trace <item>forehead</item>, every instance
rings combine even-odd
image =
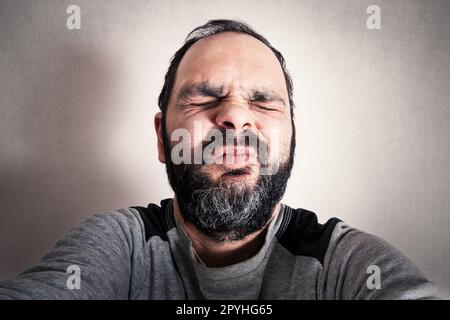
[[[212,85],[221,86],[226,88],[237,87],[244,90],[256,87],[262,87],[269,88],[279,93],[280,95],[287,96],[286,86],[283,72],[279,62],[271,49],[257,39],[245,34],[230,32],[225,32],[208,37],[197,42],[187,51],[180,64],[178,69],[175,83],[173,93],[176,93],[180,88],[199,83],[208,83]]]

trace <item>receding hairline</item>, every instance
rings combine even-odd
[[[180,66],[181,66],[186,57],[192,54],[192,52],[200,46],[205,46],[209,42],[216,41],[220,41],[216,38],[227,37],[231,37],[229,36],[240,38],[251,40],[252,42],[256,44],[268,54],[268,56],[271,56],[276,64],[280,66],[281,71],[283,71],[282,67],[277,57],[271,48],[266,44],[257,38],[249,34],[241,32],[235,31],[224,31],[218,33],[212,34],[200,39],[193,44],[186,52],[180,62]]]
[[[221,41],[216,38],[225,37],[229,37],[231,36],[250,40],[254,42],[255,44],[258,43],[258,50],[262,48],[265,52],[265,55],[270,58],[273,67],[276,68],[284,83],[285,81],[283,69],[277,57],[274,53],[270,47],[269,47],[263,42],[251,35],[245,33],[234,31],[226,31],[218,33],[202,38],[195,43],[187,50],[185,54],[181,60],[177,69],[176,75],[172,92],[172,96],[174,94],[173,90],[175,90],[180,80],[178,76],[182,70],[186,63],[186,60],[191,60],[192,54],[196,55],[195,50],[204,50],[208,48],[198,49],[198,47],[205,44],[207,40],[212,41]],[[207,84],[207,81],[202,81],[200,82],[194,82],[189,84],[189,86],[203,84]],[[289,94],[286,85],[284,85],[286,92],[285,91],[287,98]],[[174,95],[175,101],[178,97],[178,95]]]

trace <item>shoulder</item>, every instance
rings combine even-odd
[[[317,215],[313,212],[305,209],[300,208],[294,209],[286,205],[286,209],[283,221],[277,234],[278,241],[294,255],[302,255],[316,258],[323,266],[327,257],[342,252],[357,254],[362,251],[365,256],[378,256],[382,253],[386,254],[397,255],[401,253],[380,237],[365,232],[350,226],[338,218],[334,217],[323,223],[319,223]]]
[[[60,240],[58,244],[64,242],[93,241],[100,238],[111,240],[116,239],[122,242],[137,242],[146,241],[153,236],[157,236],[163,239],[167,239],[167,215],[164,211],[167,211],[172,199],[166,199],[161,201],[161,206],[150,202],[147,207],[139,206],[134,206],[121,208],[114,210],[94,213],[86,218],[80,223],[70,229],[66,234],[64,238]]]
[[[392,245],[380,237],[355,228],[336,218],[332,218],[322,224],[318,222],[317,216],[314,212],[300,208],[294,209],[287,206],[280,228],[277,233],[278,240],[292,255],[313,257],[319,261],[322,267],[320,279],[318,283],[321,297],[329,299],[432,299],[436,297],[436,288],[406,256]],[[381,280],[381,289],[372,290],[367,287],[367,282],[375,270],[379,272]]]
[[[312,257],[323,263],[326,252],[333,235],[336,226],[341,220],[337,218],[331,218],[326,223],[322,224],[318,222],[317,216],[314,212],[300,208],[294,209],[288,206],[285,206],[285,211],[282,223],[279,230],[276,235],[279,243],[287,249],[292,254],[298,256],[300,255]]]
[[[324,259],[323,268],[324,291],[325,296],[344,299],[434,299],[438,297],[437,289],[434,283],[429,281],[419,268],[402,252],[384,239],[380,237],[352,227],[341,221],[335,225]]]
[[[173,214],[173,203],[171,198],[161,200],[160,205],[155,204],[151,202],[147,207],[139,206],[134,206],[129,208],[137,214],[142,225],[142,229],[144,230],[145,239],[146,241],[155,236],[160,238],[165,241],[168,240],[167,236],[167,232],[172,229],[175,228],[175,224]]]

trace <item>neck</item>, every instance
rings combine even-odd
[[[227,241],[223,242],[218,242],[214,239],[204,234],[200,231],[191,223],[185,221],[180,211],[176,197],[175,195],[173,205],[175,217],[186,233],[191,240],[193,248],[207,267],[222,267],[238,263],[246,260],[252,257],[260,250],[263,245],[267,229],[270,223],[279,213],[281,206],[279,202],[274,209],[271,217],[264,227],[241,240],[231,242]]]

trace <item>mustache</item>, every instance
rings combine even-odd
[[[269,147],[268,143],[264,140],[259,135],[252,131],[245,131],[237,135],[234,134],[234,130],[220,128],[211,130],[207,133],[206,137],[202,140],[200,145],[194,148],[194,153],[200,151],[204,154],[206,150],[214,148],[220,148],[223,154],[230,153],[230,148],[232,153],[254,153],[256,156],[259,162],[267,163],[267,160]],[[219,138],[222,143],[216,142]],[[203,163],[205,162],[203,158]]]
[[[278,164],[277,160],[270,164],[271,153],[277,153],[278,147],[277,141],[278,136],[277,131],[273,132],[269,131],[267,137],[272,143],[272,147],[269,155],[269,144],[261,133],[249,130],[243,131],[238,131],[233,129],[221,128],[212,128],[204,135],[199,136],[197,132],[192,133],[185,129],[177,129],[172,132],[170,136],[170,140],[165,147],[165,151],[172,165],[206,165],[219,164],[244,163],[251,165],[258,165],[262,169],[263,174],[272,174],[272,168],[278,169]]]
[[[249,147],[257,147],[258,145],[262,147],[267,148],[267,143],[262,139],[253,131],[245,131],[238,135],[234,135],[227,134],[227,130],[231,129],[224,129],[220,128],[222,129],[217,129],[211,130],[207,133],[206,137],[215,137],[217,136],[216,132],[219,131],[221,135],[222,141],[224,141],[223,147],[224,146]],[[202,149],[203,149],[210,144],[214,142],[209,138],[208,140],[202,140]],[[252,145],[252,142],[256,142],[257,145]]]
[[[245,131],[238,135],[229,134],[235,130],[221,128],[217,128],[209,131],[206,136],[207,138],[206,140],[202,140],[201,147],[202,152],[209,146],[214,143],[217,136],[217,132],[220,132],[221,137],[223,142],[222,146],[223,148],[230,147],[238,147],[253,148],[257,151],[262,149],[263,150],[268,150],[268,143],[262,139],[261,139],[259,135],[252,131]],[[215,139],[211,139],[212,136]]]

